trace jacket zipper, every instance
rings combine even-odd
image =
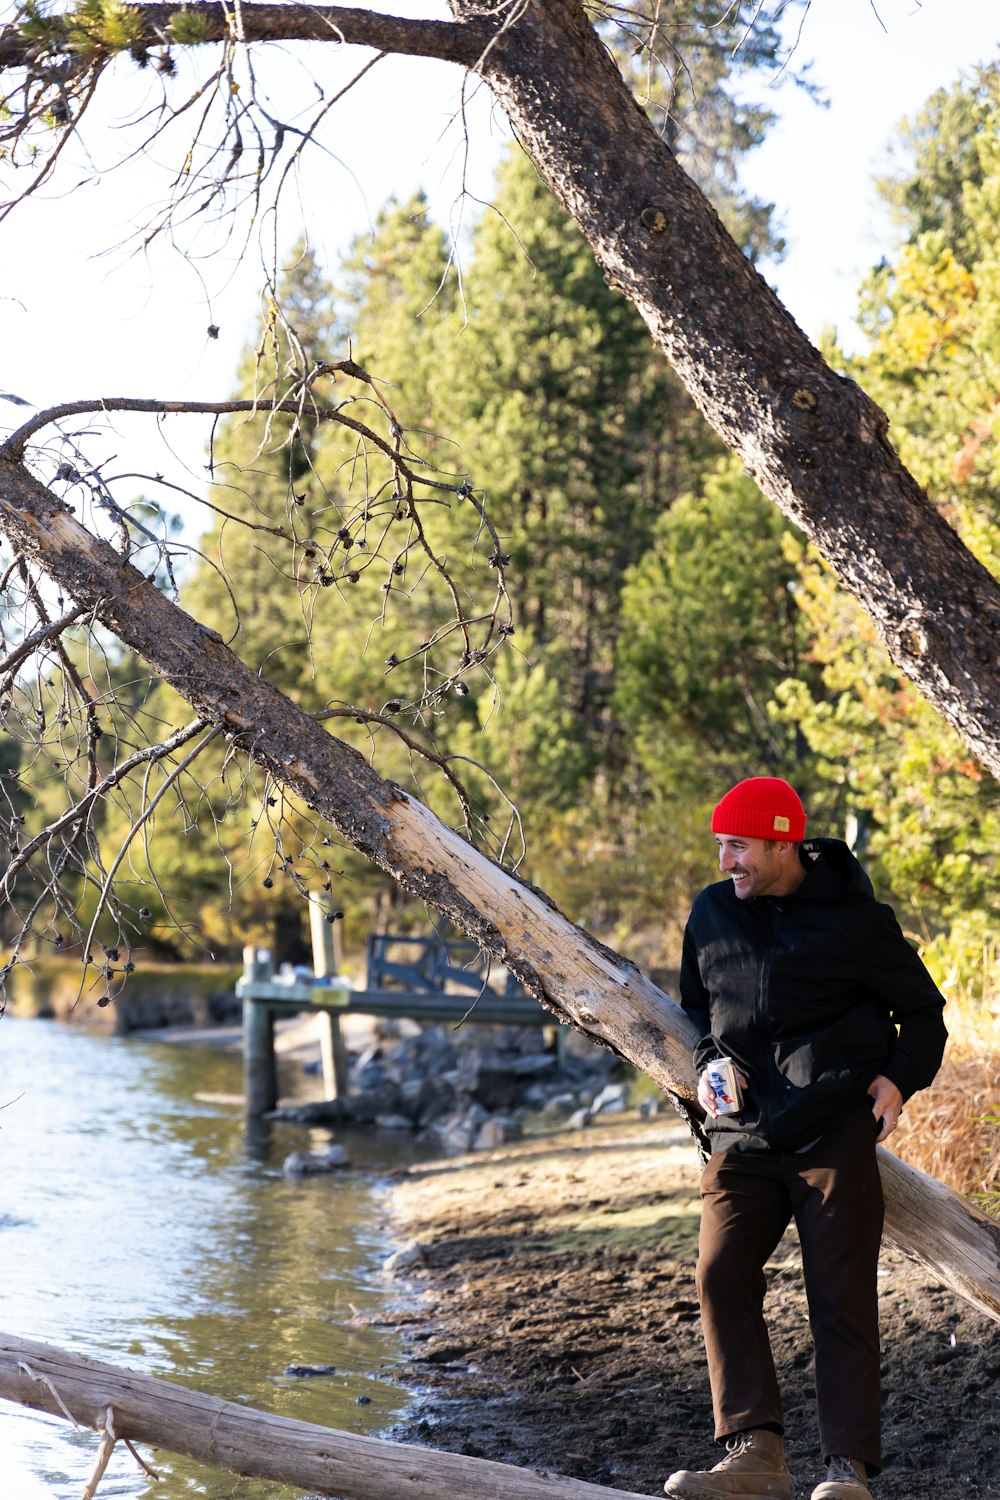
[[[765,1041],[764,1058],[767,1075],[762,1084],[761,1112],[764,1137],[770,1142],[772,1117],[771,1054],[768,1041],[767,1010],[765,1002],[771,957],[775,947],[775,931],[781,908],[774,906],[775,917],[770,933],[761,953],[758,968],[757,991],[754,1012],[754,1018]]]

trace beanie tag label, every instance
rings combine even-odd
[[[775,832],[788,832],[790,829],[790,821],[786,816],[775,815],[773,821],[773,828]]]

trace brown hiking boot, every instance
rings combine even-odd
[[[784,1461],[782,1437],[766,1430],[753,1430],[727,1440],[727,1456],[710,1471],[679,1471],[670,1476],[664,1486],[665,1495],[685,1500],[726,1500],[729,1496],[742,1500],[792,1500],[793,1488],[791,1477]]]
[[[871,1500],[867,1479],[866,1467],[863,1462],[838,1456],[831,1456],[828,1465],[827,1479],[812,1492],[811,1500]]]

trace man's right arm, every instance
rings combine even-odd
[[[710,1031],[710,1000],[709,993],[702,980],[698,961],[697,948],[689,920],[684,933],[679,984],[681,1007],[696,1028],[700,1039],[706,1039]],[[695,1060],[697,1067],[697,1046]]]
[[[698,1097],[703,1109],[714,1117],[717,1113],[714,1093],[709,1089],[705,1075],[706,1063],[718,1056],[719,1049],[711,1034],[710,995],[702,980],[697,955],[697,947],[689,921],[684,934],[679,986],[681,1006],[697,1030],[699,1039],[694,1048],[692,1056],[695,1069],[699,1076]]]

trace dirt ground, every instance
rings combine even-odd
[[[641,1494],[660,1495],[665,1476],[678,1467],[710,1467],[722,1455],[711,1439],[711,1406],[702,1353],[693,1272],[698,1223],[697,1158],[682,1127],[662,1117],[653,1121],[625,1120],[413,1169],[393,1187],[394,1235],[422,1243],[425,1263],[405,1275],[396,1316],[412,1350],[413,1371],[422,1388],[416,1416],[393,1433],[397,1439],[554,1471]],[[885,1249],[881,1269],[885,1470],[872,1487],[876,1500],[1000,1500],[1000,1469],[996,1449],[1000,1328],[891,1249]],[[796,1500],[804,1500],[823,1477],[814,1412],[813,1369],[797,1249],[792,1235],[782,1242],[770,1266],[769,1321],[784,1399],[789,1464],[796,1479]]]

